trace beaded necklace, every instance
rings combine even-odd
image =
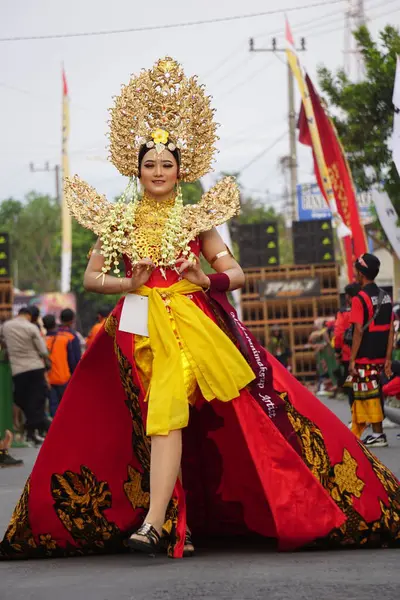
[[[165,200],[159,201],[145,192],[141,200],[138,195],[136,180],[131,179],[125,191],[117,202],[113,204],[110,211],[102,225],[100,236],[102,243],[101,252],[105,258],[100,276],[104,276],[114,267],[113,272],[120,277],[119,261],[121,247],[127,251],[133,266],[142,258],[150,258],[161,271],[165,278],[165,268],[175,268],[176,259],[181,255],[190,260],[194,260],[194,256],[190,249],[182,223],[184,209],[181,189],[178,185],[178,191]]]

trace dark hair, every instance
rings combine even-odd
[[[56,320],[53,314],[48,314],[43,317],[43,325],[47,332],[56,328]]]
[[[61,323],[69,323],[73,321],[75,317],[75,313],[72,309],[66,308],[61,311],[60,315],[60,319]]]
[[[22,307],[21,307],[18,313],[18,315],[30,315],[31,317],[31,312],[29,308],[30,307],[24,306]]]
[[[359,292],[361,289],[361,288],[360,284],[356,283],[351,283],[345,286],[345,294],[346,294],[352,298],[356,296]]]
[[[102,307],[97,310],[97,315],[99,315],[105,318],[108,316],[111,311],[109,307]]]
[[[32,305],[28,307],[28,309],[31,315],[33,324],[34,323],[36,323],[40,315],[40,311],[38,307],[36,305]]]
[[[139,151],[138,160],[138,173],[139,179],[141,176],[141,164],[144,157],[152,148],[148,148],[145,144],[143,145],[142,145]],[[178,167],[178,173],[179,175],[180,163],[180,152],[178,148],[176,148],[172,151],[167,148],[166,148],[174,157],[177,163]]]

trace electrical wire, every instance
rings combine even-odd
[[[264,149],[254,157],[240,169],[239,168],[239,173],[241,174],[246,170],[253,164],[270,151],[281,141],[288,135],[288,130],[286,130],[286,131],[273,141],[268,147]]]
[[[311,35],[308,33],[327,26],[327,23],[315,23],[318,21],[322,21],[331,17],[337,17],[330,20],[329,25],[332,25],[333,22],[339,22],[343,23],[344,15],[343,11],[339,10],[330,13],[326,13],[317,18],[313,18],[311,24],[309,20],[291,25],[292,32],[295,33],[302,27],[301,32],[302,35]],[[385,1],[366,5],[366,9],[369,10],[379,8],[396,2],[399,0],[383,0]],[[261,39],[268,36],[273,36],[282,33],[282,27],[281,29],[272,31],[265,34],[262,34]],[[341,29],[343,27],[338,27],[331,30],[334,31]],[[366,20],[368,21],[368,15]],[[325,34],[325,31],[321,32]]]
[[[400,5],[393,8],[392,10],[379,13],[371,16],[367,16],[367,22],[373,21],[379,18],[398,12],[400,9]],[[318,37],[322,35],[329,34],[343,29],[343,25],[338,27],[336,27],[315,32],[310,34],[308,37]],[[392,3],[399,0],[389,0],[387,1],[376,5],[372,7],[370,5],[369,9],[376,9]]]
[[[253,13],[207,19],[177,23],[160,25],[153,25],[123,29],[109,30],[103,30],[87,32],[78,32],[61,34],[49,34],[25,36],[13,36],[0,38],[0,42],[11,42],[36,40],[59,39],[78,37],[85,37],[109,35],[169,29],[185,27],[189,27],[248,19],[287,13],[308,9],[316,8],[322,6],[326,6],[326,1],[321,1],[294,7],[288,7]],[[330,0],[330,4],[337,4],[342,3],[346,0]]]
[[[260,68],[246,76],[244,79],[237,83],[229,89],[223,92],[218,98],[219,101],[226,96],[231,94],[238,89],[252,80],[258,75],[272,65],[272,61],[262,64]]]

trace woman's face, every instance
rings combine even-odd
[[[165,149],[162,153],[158,154],[155,149],[150,149],[144,156],[141,163],[141,173],[140,182],[147,192],[152,196],[162,198],[170,195],[178,179],[178,165],[176,159],[169,150]]]

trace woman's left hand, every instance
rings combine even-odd
[[[176,261],[176,266],[178,270],[182,277],[186,279],[190,282],[194,284],[204,288],[208,288],[210,284],[210,280],[207,276],[202,269],[200,264],[200,260],[196,257],[196,261],[190,261],[186,259],[181,258]]]

